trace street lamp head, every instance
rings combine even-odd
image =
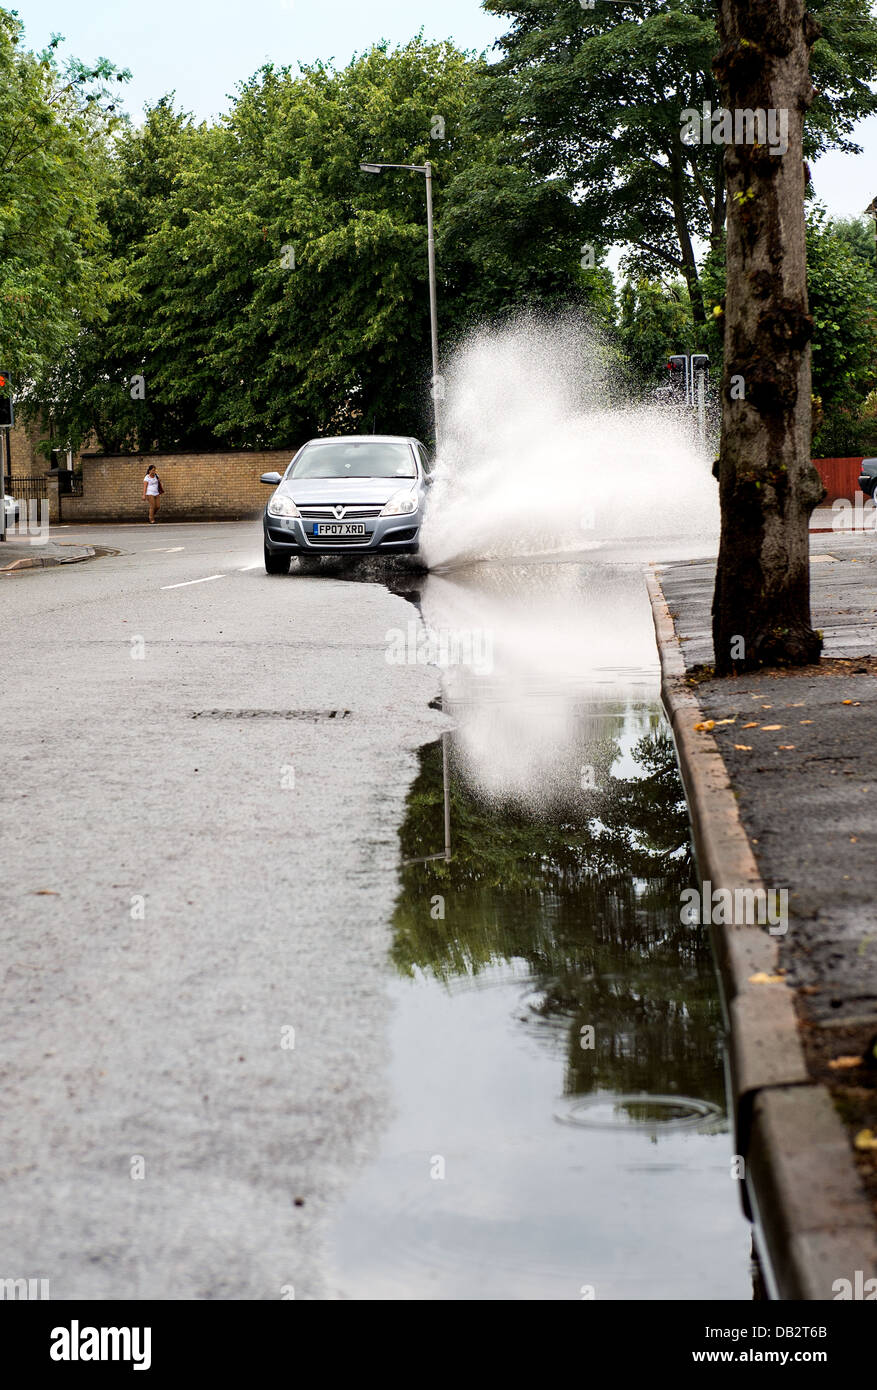
[[[377,164],[362,162],[360,166],[361,171],[372,174],[380,174],[382,171],[382,165]]]

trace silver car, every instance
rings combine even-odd
[[[264,473],[260,481],[276,487],[263,516],[265,570],[270,574],[288,573],[291,558],[298,558],[303,568],[315,567],[322,556],[349,553],[361,555],[417,553],[426,495],[431,479],[426,447],[413,437],[382,435],[353,435],[313,439],[299,449],[283,476],[275,472]]]

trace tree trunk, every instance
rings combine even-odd
[[[684,174],[678,157],[671,153],[671,194],[676,232],[682,259],[682,267],[688,290],[694,323],[700,325],[705,324],[705,312],[696,259],[689,231],[684,202],[683,189]]]
[[[716,672],[725,674],[770,664],[804,664],[818,659],[822,640],[810,625],[809,516],[824,492],[810,456],[812,323],[807,303],[802,136],[803,116],[813,97],[809,74],[809,49],[820,30],[804,11],[802,0],[719,0],[720,51],[714,63],[726,110],[734,114],[762,110],[788,122],[786,152],[776,152],[786,141],[778,137],[771,143],[727,143],[725,153],[728,212],[725,342],[720,463],[721,537],[712,616]]]

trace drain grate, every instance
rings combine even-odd
[[[321,710],[219,709],[194,711],[190,718],[197,719],[226,720],[256,720],[260,719],[287,720],[302,720],[314,722],[345,719],[351,716],[351,710]]]

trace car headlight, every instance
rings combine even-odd
[[[301,515],[293,500],[286,495],[275,493],[268,503],[267,509],[269,516],[297,518]]]
[[[416,495],[409,490],[402,490],[393,495],[380,513],[381,517],[409,514],[415,512],[418,504]]]

